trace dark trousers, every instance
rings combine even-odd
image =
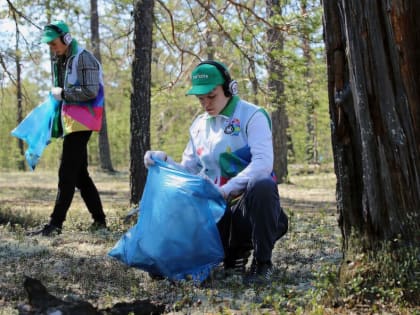
[[[241,199],[230,209],[228,208],[221,220],[217,224],[224,248],[225,252],[225,259],[238,258],[247,251],[254,250],[254,257],[259,261],[265,262],[270,261],[275,242],[287,232],[288,226],[288,219],[280,205],[280,200],[277,185],[271,178],[266,178],[249,184]]]
[[[85,203],[94,220],[101,222],[105,222],[105,216],[97,189],[89,175],[88,170],[88,163],[87,144],[93,131],[82,131],[72,133],[64,137],[62,151],[61,163],[59,169],[59,174],[58,191],[54,209],[51,218],[51,223],[57,226],[61,227],[66,217],[67,212],[71,204],[76,187],[80,190],[81,196]]]

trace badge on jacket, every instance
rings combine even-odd
[[[240,123],[239,119],[235,118],[231,119],[229,119],[225,121],[224,133],[228,135],[238,135],[240,131]]]

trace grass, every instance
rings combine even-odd
[[[18,314],[15,306],[28,301],[23,286],[23,276],[27,275],[41,280],[50,293],[58,297],[75,296],[87,300],[100,309],[109,307],[118,302],[147,298],[167,304],[167,313],[178,314],[368,314],[387,312],[393,314],[420,314],[420,308],[415,305],[402,305],[398,303],[385,303],[381,296],[374,302],[366,303],[362,300],[351,298],[363,283],[357,276],[352,280],[353,290],[346,296],[338,286],[338,274],[342,256],[341,249],[341,234],[336,221],[335,192],[335,175],[330,171],[314,171],[306,172],[292,168],[288,184],[279,185],[282,204],[289,216],[290,225],[288,234],[277,242],[273,254],[273,260],[276,270],[272,284],[261,288],[243,286],[239,276],[220,278],[216,269],[214,279],[204,288],[188,282],[173,284],[166,280],[158,281],[151,280],[146,273],[138,269],[128,267],[106,255],[119,239],[135,222],[124,223],[123,218],[129,210],[129,174],[123,172],[113,175],[96,172],[91,174],[100,192],[110,227],[108,232],[89,233],[87,229],[92,221],[78,193],[76,193],[61,235],[55,238],[29,237],[25,233],[48,221],[55,197],[57,175],[52,172],[12,172],[2,173],[0,179],[0,279],[0,314]],[[394,292],[393,288],[383,293]]]

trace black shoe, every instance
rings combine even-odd
[[[53,224],[49,223],[50,224],[46,224],[42,229],[37,231],[31,232],[27,235],[31,236],[37,235],[48,236],[55,236],[61,234],[61,232],[62,228]]]
[[[248,264],[248,259],[250,255],[250,251],[245,251],[238,254],[232,255],[228,255],[224,260],[224,267],[225,271],[229,272],[240,273],[245,273],[247,262]]]
[[[94,221],[89,228],[89,231],[94,232],[101,230],[107,230],[107,227],[106,222],[102,221]]]
[[[243,281],[245,285],[250,285],[254,284],[259,285],[265,284],[271,281],[274,270],[274,268],[271,262],[272,261],[264,262],[260,262],[255,259],[257,258],[253,258],[253,260],[250,269],[244,278],[244,281]]]

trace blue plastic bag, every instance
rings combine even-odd
[[[156,160],[154,165],[149,168],[146,183],[140,204],[140,210],[137,224],[125,233],[109,253],[110,256],[114,257],[128,265],[142,269],[154,275],[161,275],[172,280],[190,279],[200,282],[206,279],[210,273],[211,269],[222,261],[224,257],[224,251],[216,224],[223,215],[226,207],[225,201],[215,186],[204,178],[184,172],[160,160]]]
[[[25,158],[31,170],[34,170],[44,150],[51,140],[51,131],[55,112],[58,108],[59,102],[54,99],[50,92],[48,100],[34,108],[19,124],[16,128],[11,131],[12,135],[26,142],[28,146],[25,152]]]

